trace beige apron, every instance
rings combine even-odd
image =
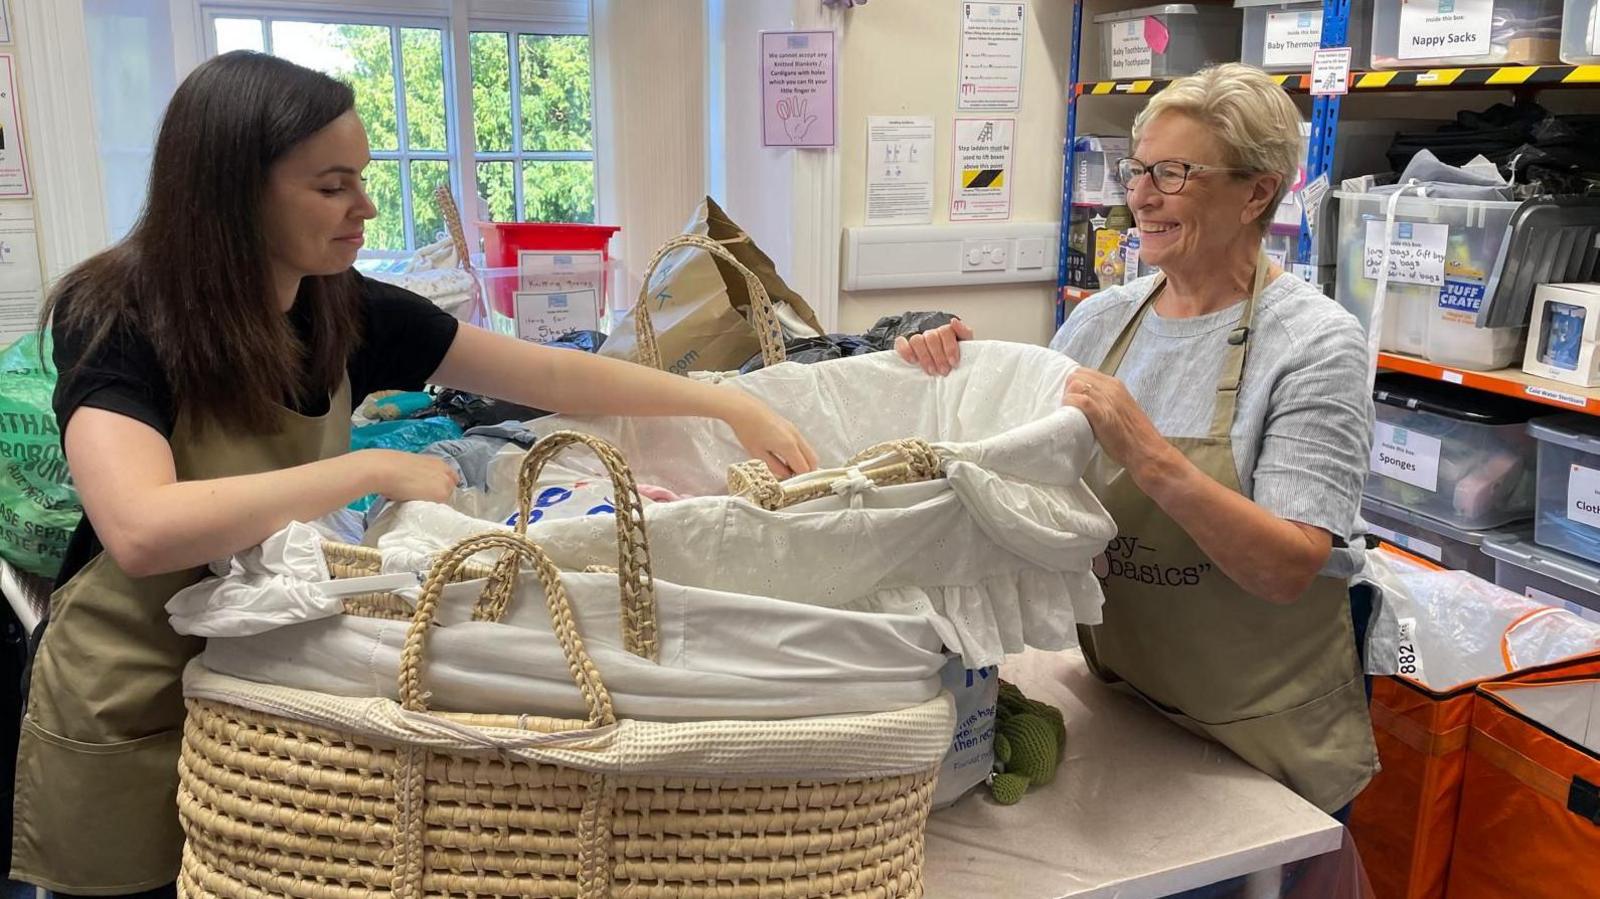
[[[164,607],[170,596],[204,577],[204,567],[136,580],[127,575],[103,552],[52,595],[48,622],[33,660],[28,702],[18,749],[12,877],[58,892],[110,896],[160,887],[176,880],[183,840],[176,809],[177,767],[184,708],[180,682],[183,666],[204,647],[204,640],[179,635],[171,629]],[[250,435],[215,427],[201,429],[181,413],[170,441],[179,480],[200,480],[280,470],[340,454],[349,449],[351,404],[348,378],[331,399],[328,414],[310,418],[280,407],[277,433]]]
[[[1215,740],[1329,813],[1351,802],[1377,770],[1376,754],[1350,615],[1348,588],[1343,581],[1319,576],[1295,602],[1282,606],[1250,595],[1213,564],[1184,529],[1139,489],[1127,472],[1101,454],[1086,480],[1119,526],[1119,535],[1098,567],[1106,595],[1103,624],[1081,629],[1086,657],[1102,679],[1122,681],[1191,730]],[[1197,468],[1234,492],[1240,489],[1230,437],[1255,307],[1266,280],[1265,258],[1258,263],[1253,290],[1229,339],[1208,437],[1168,439]],[[1099,370],[1114,375],[1165,281],[1160,278],[1109,351]]]

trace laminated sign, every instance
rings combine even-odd
[[[1482,56],[1490,53],[1490,39],[1494,18],[1494,0],[1402,0],[1399,33],[1398,57],[1403,60]]]
[[[1015,118],[957,118],[954,131],[953,174],[949,220],[957,221],[1008,220],[1011,214],[1011,189]]]

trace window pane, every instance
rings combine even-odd
[[[392,160],[373,160],[364,172],[366,190],[378,213],[376,218],[366,224],[366,248],[376,250],[406,250],[406,246],[403,220],[403,208],[399,162]]]
[[[449,162],[437,160],[420,160],[411,162],[412,211],[414,223],[414,236],[418,246],[431,244],[447,233],[434,197],[435,189],[450,182]]]
[[[471,69],[473,84],[474,130],[477,151],[508,152],[513,150],[513,127],[511,107],[509,36],[504,32],[474,32],[470,37]]]
[[[515,164],[509,161],[499,162],[480,162],[476,164],[477,180],[477,193],[486,200],[491,221],[513,222],[517,220],[514,189]]]
[[[592,150],[591,121],[591,82],[588,37],[583,35],[544,36],[540,35],[520,35],[519,54],[523,149],[533,151]]]
[[[398,148],[394,91],[395,87],[390,29],[383,26],[357,25],[335,25],[305,22],[275,21],[272,25],[273,50],[276,55],[329,74],[349,83],[355,91],[357,111],[366,127],[371,148],[375,150],[394,150]]]
[[[216,18],[214,23],[217,51],[218,55],[236,50],[251,50],[259,52],[264,50],[262,23],[260,19],[240,18]]]
[[[400,33],[409,149],[447,151],[447,137],[442,33],[437,29],[402,28]]]
[[[588,161],[557,161],[547,162],[525,161],[523,167],[524,221],[593,223],[595,200],[593,163]]]

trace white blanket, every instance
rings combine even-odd
[[[570,429],[591,432],[618,446],[639,480],[691,498],[649,505],[645,511],[663,643],[659,665],[625,654],[617,640],[617,590],[612,576],[571,574],[566,579],[583,634],[623,714],[650,720],[717,717],[770,718],[903,708],[937,694],[944,648],[959,654],[970,669],[993,665],[1028,646],[1055,651],[1076,645],[1076,624],[1100,621],[1101,591],[1089,565],[1115,533],[1114,523],[1080,479],[1097,446],[1084,416],[1059,405],[1063,384],[1076,363],[1049,350],[1012,344],[977,343],[964,346],[964,363],[949,379],[930,378],[887,353],[807,366],[782,365],[722,383],[761,397],[800,426],[829,468],[874,444],[913,436],[931,442],[944,463],[945,479],[880,488],[858,482],[838,494],[775,512],[724,495],[727,465],[747,457],[727,427],[711,420],[550,418],[534,423],[541,433]],[[168,604],[179,631],[211,636],[205,666],[243,679],[345,695],[392,695],[404,625],[339,615],[338,584],[283,540],[278,553],[238,559],[227,577],[201,583]],[[473,585],[457,585],[430,643],[427,683],[442,708],[572,715],[579,708],[535,588],[524,584],[512,617],[496,625],[466,620]],[[522,452],[510,451],[491,463],[489,494],[461,495],[454,504],[402,503],[385,509],[366,536],[384,554],[384,571],[408,575],[426,569],[437,551],[466,536],[506,527]],[[527,532],[566,571],[616,564],[615,523],[609,514],[536,521]],[[541,478],[540,489],[605,478],[595,459],[573,450]]]

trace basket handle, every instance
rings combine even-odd
[[[470,275],[473,308],[475,313],[483,314],[485,308],[483,304],[481,284],[471,260],[471,252],[466,240],[458,206],[454,200],[452,191],[447,183],[437,187],[434,195],[435,203],[446,226],[456,253],[458,267]]]
[[[741,274],[746,282],[751,300],[752,327],[756,332],[765,366],[769,367],[786,361],[783,333],[770,296],[758,277],[719,242],[703,235],[683,234],[670,239],[660,247],[646,268],[638,300],[633,310],[639,363],[659,370],[663,368],[655,330],[649,309],[651,278],[668,255],[680,248],[699,248],[730,265]]]
[[[877,444],[851,458],[845,468],[820,471],[780,481],[762,461],[754,460],[730,465],[727,471],[728,495],[746,499],[769,511],[778,511],[793,505],[834,494],[839,483],[852,480],[852,469],[878,487],[933,480],[943,475],[943,464],[928,442],[913,438]]]
[[[524,537],[532,510],[533,494],[538,478],[548,463],[561,452],[575,446],[587,446],[600,460],[610,477],[613,486],[619,560],[617,569],[621,612],[620,623],[624,647],[631,653],[652,661],[658,660],[659,653],[656,602],[648,543],[643,518],[643,507],[631,469],[621,455],[613,446],[594,436],[572,431],[560,431],[547,436],[532,447],[524,457],[518,475],[518,515],[514,530]],[[486,591],[475,614],[497,621],[505,600]]]
[[[472,557],[481,552],[498,548],[504,551],[490,580],[492,588],[500,572],[505,571],[513,581],[523,561],[530,563],[543,588],[554,631],[574,681],[583,697],[588,713],[587,723],[591,728],[615,724],[616,719],[611,699],[579,635],[560,572],[542,549],[522,535],[497,532],[467,538],[448,549],[433,566],[423,586],[401,656],[398,683],[402,707],[409,711],[426,712],[427,706],[421,682],[422,659],[443,589]]]

